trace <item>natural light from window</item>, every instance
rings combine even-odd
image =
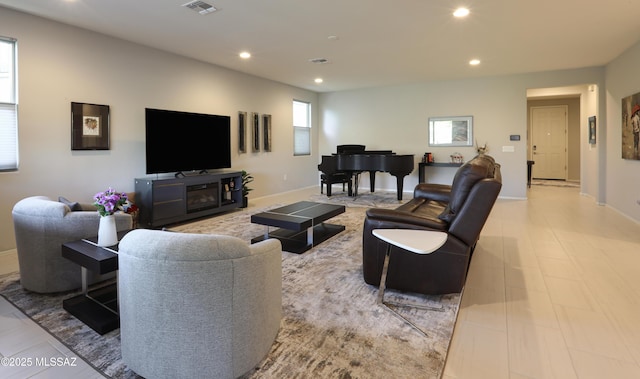
[[[0,37],[0,171],[12,171],[17,170],[18,164],[17,113],[17,82],[16,41],[12,39]]]
[[[305,155],[310,155],[311,138],[311,104],[305,102],[293,100],[293,116],[294,138],[294,156]]]
[[[453,143],[452,138],[453,122],[449,120],[450,121],[432,121],[434,125],[433,129],[433,134],[431,142],[433,144],[449,144]]]

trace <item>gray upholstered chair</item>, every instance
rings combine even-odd
[[[81,269],[79,265],[61,256],[61,245],[66,242],[97,236],[100,216],[94,206],[90,204],[67,204],[42,196],[35,196],[23,199],[16,203],[12,211],[19,265],[21,285],[28,290],[40,293],[49,293],[72,290],[81,287]],[[116,226],[118,231],[131,229],[132,219],[130,215],[122,213],[116,215]],[[88,278],[90,283],[105,279],[109,277],[90,274]],[[71,207],[77,210],[72,211]]]
[[[137,229],[127,234],[119,244],[118,294],[119,298],[121,349],[123,362],[136,373],[147,378],[235,378],[249,371],[261,362],[269,352],[278,332],[282,315],[282,247],[279,241],[271,239],[251,245],[237,238],[229,236],[179,233],[155,230]]]

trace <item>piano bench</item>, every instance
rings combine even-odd
[[[323,186],[326,185],[327,189],[327,196],[331,196],[331,188],[332,184],[337,184],[342,183],[343,191],[344,193],[346,183],[348,187],[348,196],[352,196],[352,184],[351,175],[344,173],[337,173],[329,175],[325,174],[321,174],[321,194],[323,194]]]

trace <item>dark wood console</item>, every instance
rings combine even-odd
[[[138,222],[140,227],[147,228],[153,228],[232,210],[242,205],[242,175],[240,171],[224,171],[216,173],[188,176],[180,178],[153,179],[149,178],[135,178],[135,201],[140,210]]]
[[[419,163],[418,172],[419,177],[418,182],[420,183],[424,183],[426,182],[425,169],[427,167],[450,167],[457,168],[463,165],[463,163],[441,162],[421,162]]]

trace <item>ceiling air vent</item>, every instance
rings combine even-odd
[[[214,12],[217,10],[215,7],[205,2],[196,0],[182,5],[183,6],[193,10],[197,12],[202,15]]]

